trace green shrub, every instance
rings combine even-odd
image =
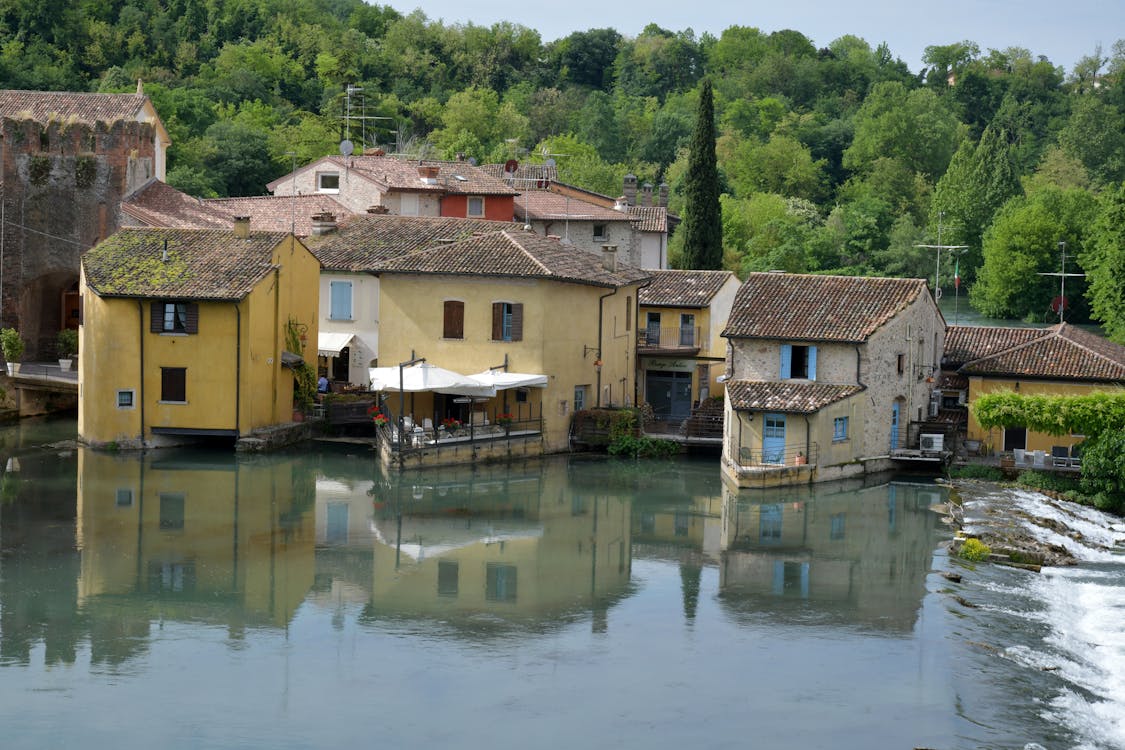
[[[960,557],[966,560],[976,562],[986,560],[991,552],[990,547],[976,538],[968,538],[962,545],[959,553]]]
[[[979,464],[969,464],[962,466],[954,466],[949,469],[949,476],[952,478],[979,479],[993,481],[1001,481],[1003,478],[1003,474],[998,468]]]
[[[610,454],[616,456],[627,456],[633,458],[666,458],[676,454],[679,450],[678,444],[672,441],[658,439],[646,436],[640,437],[629,435],[622,435],[614,438],[607,449]]]
[[[1022,471],[1016,479],[1017,484],[1028,488],[1069,494],[1079,492],[1079,483],[1076,479],[1047,472],[1033,471]]]

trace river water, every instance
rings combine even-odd
[[[326,451],[249,457],[203,452],[155,452],[143,457],[79,451],[58,441],[74,435],[74,421],[29,421],[0,431],[4,472],[0,499],[0,748],[309,748],[314,747],[873,748],[1125,748],[1125,571],[1108,518],[1013,491],[979,492],[965,507],[970,523],[985,522],[1004,504],[1057,515],[1083,532],[1081,566],[1038,574],[948,559],[943,486],[915,480],[734,493],[721,484],[713,456],[650,464],[567,456],[520,464],[382,476],[368,455]],[[960,572],[961,584],[940,575]]]

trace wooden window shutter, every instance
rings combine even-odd
[[[443,337],[451,339],[464,339],[464,303],[459,301],[444,301],[444,310]]]
[[[511,306],[511,312],[510,341],[522,341],[523,314],[523,307],[522,303],[513,303]]]
[[[498,341],[503,339],[503,319],[504,303],[493,303],[492,308],[492,340]]]
[[[150,327],[150,332],[159,333],[163,331],[164,309],[164,302],[154,302],[151,304]]]
[[[199,306],[195,303],[188,303],[186,306],[185,332],[190,334],[194,334],[198,333],[199,315]]]

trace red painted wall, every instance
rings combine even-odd
[[[441,205],[441,216],[446,217],[469,218],[482,218],[495,221],[513,221],[514,213],[514,200],[512,196],[484,196],[485,213],[484,217],[468,217],[468,196],[462,195],[447,195],[442,198]]]

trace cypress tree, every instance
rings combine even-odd
[[[684,180],[684,194],[685,204],[683,225],[684,241],[683,264],[686,269],[721,269],[723,252],[719,178],[717,169],[713,96],[710,78],[705,78],[701,85],[698,115],[690,144],[688,168]]]

